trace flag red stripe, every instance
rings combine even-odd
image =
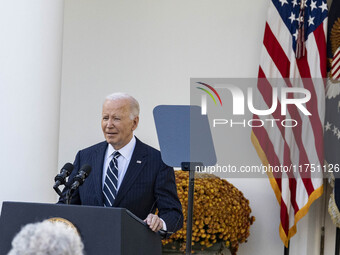
[[[335,67],[340,61],[340,56],[337,58],[333,58],[332,65],[332,67]],[[339,52],[340,54],[340,51]]]
[[[289,216],[288,212],[287,207],[283,199],[281,199],[280,207],[281,205],[280,212],[281,224],[283,229],[286,234],[286,236],[288,236],[289,230]]]
[[[332,70],[332,74],[333,76],[337,74],[337,73],[340,69],[340,64],[339,66],[336,70]]]
[[[338,50],[334,53],[336,53],[333,57],[333,59],[335,59],[339,57],[340,55],[340,50]]]
[[[289,77],[290,67],[290,62],[282,48],[280,44],[277,40],[275,36],[269,26],[267,22],[266,24],[265,31],[264,39],[265,38],[263,43],[268,52],[268,53],[271,57],[272,61],[273,61],[283,77]],[[271,78],[273,77],[269,77],[267,78]],[[274,77],[277,78],[279,77]]]
[[[327,56],[326,58],[327,50],[326,41],[324,29],[322,25],[320,25],[313,33],[315,38],[319,54],[320,64],[320,68],[322,77],[325,78],[327,77]]]
[[[338,52],[337,50],[337,54],[333,57],[332,65],[332,69],[331,70],[332,75],[334,75],[339,71],[340,67],[340,64],[335,70],[335,66],[337,66],[340,62],[340,49]]]

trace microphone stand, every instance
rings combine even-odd
[[[66,204],[68,204],[69,206],[72,197],[71,190],[72,189],[69,189],[66,194],[65,201],[66,199]]]
[[[192,247],[192,230],[193,212],[194,192],[195,172],[195,168],[198,166],[202,166],[204,165],[200,162],[182,162],[181,165],[183,171],[189,171],[189,176],[188,197],[187,218],[187,222],[186,243],[186,255],[191,255]]]
[[[56,183],[53,187],[53,188],[59,196],[61,199],[63,195],[64,194],[60,191],[59,186],[60,185],[62,184],[56,185]],[[69,196],[72,195],[68,192],[71,190],[69,190],[66,195],[65,200],[66,198],[66,203],[69,204],[70,202]],[[64,182],[65,183],[61,183],[64,184],[66,187],[67,183]]]
[[[70,204],[71,202],[72,197],[75,190],[76,189],[73,189],[70,187],[66,194],[65,201],[66,199],[66,204]]]
[[[58,185],[54,185],[53,188],[60,197],[62,194],[62,193],[58,187]]]

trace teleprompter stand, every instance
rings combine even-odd
[[[202,166],[202,163],[198,163],[198,162],[194,163],[190,162],[181,162],[181,167],[183,171],[189,171],[189,178],[188,195],[188,199],[187,220],[187,230],[186,241],[187,239],[186,246],[186,254],[191,254],[192,234],[193,211],[194,193],[195,172],[196,167]]]
[[[189,171],[188,209],[187,220],[186,254],[191,255],[192,232],[194,192],[195,173],[196,167],[207,166],[211,166],[216,164],[216,156],[207,115],[201,115],[201,107],[195,106],[161,105],[154,108],[154,117],[163,161],[168,165],[174,167],[180,167],[184,171]]]

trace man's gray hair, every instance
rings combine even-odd
[[[28,224],[22,228],[20,232],[16,235],[12,242],[12,248],[8,255],[45,255],[49,254],[60,255],[83,255],[83,250],[84,246],[79,235],[76,230],[68,226],[64,223],[60,222],[51,222],[46,220],[38,223]]]
[[[126,93],[118,92],[116,93],[114,93],[107,96],[105,100],[112,100],[112,101],[121,99],[125,99],[129,100],[130,104],[130,118],[132,121],[135,117],[139,116],[140,109],[138,101],[133,97]]]

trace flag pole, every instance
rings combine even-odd
[[[288,245],[286,248],[284,245],[284,255],[289,255],[289,253],[290,241],[288,241]]]
[[[322,197],[322,206],[321,210],[322,220],[321,230],[320,245],[320,255],[324,255],[325,243],[325,226],[327,211],[327,200],[326,198],[328,194],[328,184],[326,179],[324,179],[324,194]]]
[[[336,235],[335,250],[335,255],[339,255],[339,251],[340,245],[339,247],[340,239],[340,228],[337,227],[336,230]]]

